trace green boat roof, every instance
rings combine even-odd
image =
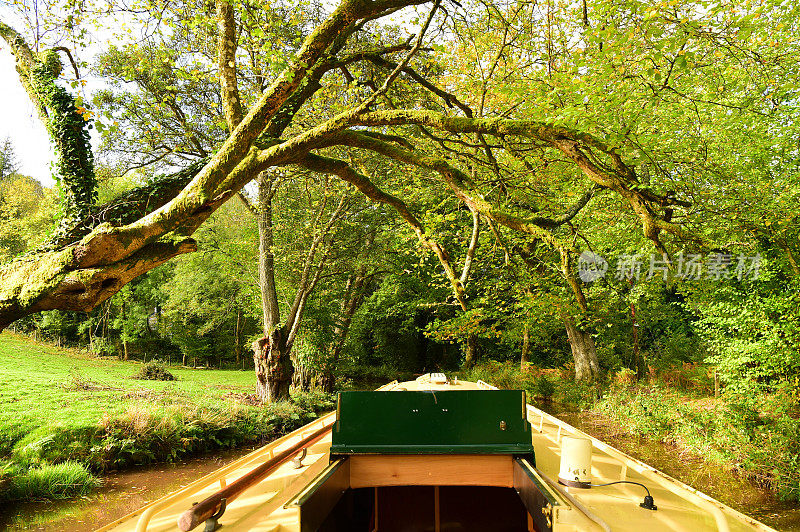
[[[526,418],[525,392],[518,390],[466,390],[438,391],[364,391],[342,392],[338,395],[337,420],[332,432],[331,455],[374,454],[507,454],[533,456],[531,428]]]

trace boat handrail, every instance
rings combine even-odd
[[[304,426],[286,435],[211,473],[190,484],[182,489],[152,503],[101,528],[98,532],[108,530],[120,522],[133,517],[139,512],[144,510],[137,522],[135,532],[145,532],[152,517],[159,511],[169,505],[188,498],[193,494],[198,492],[214,482],[219,481],[221,488],[226,486],[225,478],[228,474],[257,460],[267,454],[274,457],[274,450],[278,447],[299,436],[301,437],[309,430],[309,426]],[[335,412],[331,412],[317,419],[313,424],[319,423],[330,428],[335,420]]]
[[[397,381],[396,379],[391,382],[384,385],[376,389],[375,391],[388,391],[394,388],[399,385],[398,379]]]
[[[255,468],[200,502],[195,504],[178,518],[177,524],[179,529],[185,532],[191,530],[211,517],[223,505],[231,502],[245,491],[260,481],[299,452],[311,445],[326,435],[332,429],[332,424],[324,425],[299,441],[295,445],[276,454],[270,459]]]
[[[494,390],[498,390],[498,388],[482,380],[478,380],[476,384],[479,388],[484,389]]]

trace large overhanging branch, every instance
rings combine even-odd
[[[368,126],[381,126],[414,124],[454,133],[480,133],[498,137],[515,136],[540,141],[558,150],[570,159],[591,180],[601,186],[615,191],[626,200],[641,221],[644,235],[663,253],[667,252],[659,236],[662,230],[683,238],[688,237],[679,226],[658,216],[653,209],[654,204],[661,206],[688,204],[667,196],[660,196],[642,186],[638,181],[632,168],[625,164],[614,148],[588,134],[561,126],[556,126],[540,121],[503,119],[499,118],[477,119],[458,117],[449,117],[433,111],[401,110],[389,110],[363,113],[354,120],[353,124]],[[605,164],[601,158],[608,159]]]
[[[352,131],[345,131],[336,136],[337,142],[344,145],[370,150],[400,162],[435,171],[441,175],[443,179],[459,199],[463,201],[471,209],[492,220],[516,231],[547,240],[555,239],[549,230],[562,225],[572,219],[589,201],[593,195],[594,188],[585,194],[563,214],[555,218],[540,217],[524,218],[511,214],[487,201],[476,189],[469,176],[443,159],[387,142],[374,136]]]
[[[55,239],[45,245],[42,249],[55,250],[75,244],[97,227],[103,224],[109,224],[118,226],[133,223],[141,217],[158,209],[173,199],[181,190],[187,186],[208,161],[207,158],[197,160],[175,173],[160,177],[149,184],[138,187],[126,192],[106,203],[93,208],[90,214],[76,223],[72,228],[57,235]]]
[[[321,60],[329,60],[327,53],[340,51],[348,37],[361,26],[359,21],[378,17],[404,6],[422,4],[427,0],[344,0],[323,23],[308,35],[290,63],[268,88],[215,153],[178,194],[157,209],[131,222],[121,224],[116,220],[99,225],[77,243],[60,250],[39,252],[34,260],[21,259],[0,267],[0,329],[23,316],[45,309],[89,309],[104,301],[131,279],[171,256],[192,250],[195,244],[187,237],[223,203],[245,185],[259,170],[284,163],[302,153],[305,145],[311,146],[315,137],[325,132],[316,130],[298,140],[282,142],[268,138],[258,139],[267,127],[273,126],[268,134],[281,131],[289,121],[275,119],[297,91],[310,84],[304,82]],[[298,108],[315,90],[313,82],[310,89],[295,101]],[[36,58],[22,50],[21,56],[35,62]],[[11,35],[4,24],[0,29],[6,38]],[[274,144],[283,144],[282,149],[268,149]],[[221,18],[229,21],[227,14],[223,12]]]
[[[207,210],[225,194],[234,194],[243,184],[230,191],[231,174],[238,171],[244,162],[246,166],[252,165],[259,151],[253,146],[269,121],[302,84],[310,68],[322,59],[331,43],[354,31],[356,21],[397,7],[424,3],[424,0],[386,0],[380,1],[346,0],[307,37],[290,64],[268,88],[192,182],[174,199],[163,207],[132,224],[121,227],[106,227],[95,232],[85,244],[86,252],[81,254],[81,264],[85,267],[97,266],[118,261],[165,234],[182,228],[187,220]],[[97,254],[94,249],[103,250]]]
[[[0,269],[0,277],[3,281],[0,291],[0,330],[12,322],[30,314],[46,310],[58,309],[88,311],[117,292],[127,283],[179,254],[191,252],[197,249],[195,241],[189,238],[177,239],[166,239],[149,244],[130,256],[107,267],[82,269],[76,269],[72,248],[42,253],[32,258],[17,261]]]

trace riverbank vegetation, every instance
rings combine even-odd
[[[705,395],[689,394],[682,390],[656,383],[639,385],[611,386],[592,408],[634,434],[674,444],[678,450],[700,457],[705,461],[722,465],[757,484],[775,492],[782,500],[800,500],[800,423],[795,399],[789,399],[781,393],[757,394],[725,393],[720,399]]]
[[[265,407],[256,406],[249,372],[169,367],[176,380],[141,380],[140,370],[148,367],[140,363],[101,359],[73,350],[56,349],[5,333],[0,338],[0,405],[0,499],[55,498],[79,495],[97,485],[97,474],[155,462],[174,461],[200,453],[269,441],[311,421],[321,412],[334,407],[330,397],[320,393],[296,393],[290,402],[278,402]]]
[[[633,371],[623,368],[592,383],[575,383],[568,368],[542,369],[531,365],[521,370],[516,364],[485,362],[463,373],[463,378],[470,380],[482,379],[503,388],[525,389],[530,401],[568,412],[580,412],[588,424],[596,424],[634,436],[669,444],[675,453],[692,456],[696,461],[716,464],[788,501],[800,501],[800,411],[795,387],[787,386],[769,392],[743,393],[739,387],[721,387],[714,366],[688,363],[660,370],[650,367],[646,377],[639,379]]]

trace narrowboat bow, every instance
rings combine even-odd
[[[216,530],[279,532],[335,531],[434,531],[688,531],[769,531],[774,530],[526,403],[523,391],[499,390],[483,382],[450,381],[442,374],[428,374],[409,382],[393,382],[373,392],[344,392],[339,395],[336,410],[169,495],[99,530],[108,531]]]

